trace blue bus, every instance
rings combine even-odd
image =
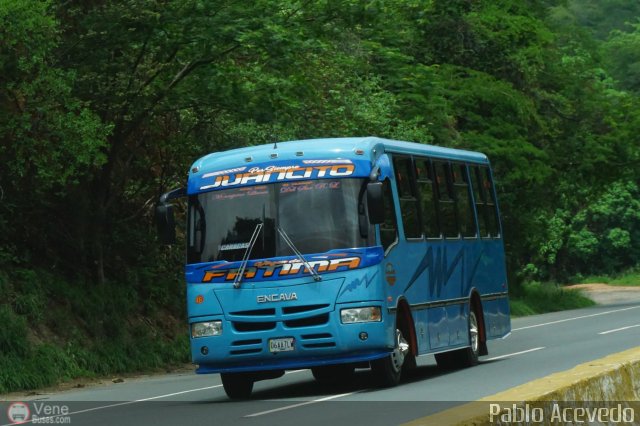
[[[396,386],[403,372],[415,366],[416,356],[434,353],[438,365],[448,369],[476,365],[479,356],[487,354],[487,340],[504,337],[511,331],[502,229],[490,163],[482,153],[369,137],[291,141],[208,154],[193,163],[186,187],[163,194],[155,211],[161,239],[166,243],[175,242],[175,226],[170,199],[187,196],[186,257],[187,300],[192,360],[201,374],[220,373],[224,389],[231,399],[249,398],[255,381],[279,377],[287,370],[309,368],[318,381],[344,379],[357,368],[370,367],[381,386]]]

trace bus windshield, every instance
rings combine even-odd
[[[340,179],[323,179],[295,182],[287,182],[215,191],[189,196],[187,262],[192,263],[219,261],[241,261],[247,250],[254,231],[260,229],[249,259],[260,259],[294,255],[293,251],[282,237],[278,229],[283,231],[302,254],[322,253],[330,250],[371,246],[374,239],[374,232],[367,219],[364,193],[365,179],[344,178]]]

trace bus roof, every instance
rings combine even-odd
[[[252,146],[208,154],[195,162],[192,167],[204,172],[217,169],[272,161],[276,158],[280,160],[298,159],[320,159],[335,158],[360,160],[364,158],[374,159],[380,152],[420,155],[432,157],[484,164],[488,164],[488,158],[482,153],[418,143],[398,141],[375,137],[351,137],[349,138],[334,138],[299,140]],[[277,157],[272,156],[277,153]]]

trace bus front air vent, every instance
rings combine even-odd
[[[299,319],[287,321],[283,321],[285,326],[291,328],[296,328],[312,326],[323,325],[327,323],[329,318],[329,313],[325,314]]]
[[[275,311],[274,307],[269,309],[263,309],[251,310],[243,311],[231,312],[230,315],[239,316],[266,316],[275,315]]]
[[[271,330],[276,328],[276,322],[251,322],[237,321],[233,321],[232,323],[235,330],[239,332],[247,332],[260,331]]]
[[[297,313],[313,311],[314,310],[318,310],[326,308],[330,306],[329,304],[318,304],[314,305],[295,306],[287,307],[283,307],[282,310],[283,314],[293,314]]]

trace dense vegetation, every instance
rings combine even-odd
[[[62,1],[0,0],[0,295],[0,391],[45,385],[65,375],[103,374],[188,360],[184,345],[171,339],[184,334],[181,271],[182,249],[158,246],[152,221],[152,206],[160,193],[183,184],[190,162],[202,153],[296,138],[373,135],[484,151],[493,162],[503,212],[512,288],[524,280],[564,281],[577,275],[610,274],[639,264],[640,248],[640,3],[623,0],[255,0],[174,0]]]

